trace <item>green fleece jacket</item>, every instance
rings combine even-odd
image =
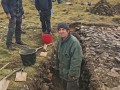
[[[80,76],[80,71],[82,60],[82,49],[80,43],[77,39],[77,38],[70,34],[66,40],[62,40],[60,37],[60,41],[59,39],[57,47],[56,51],[57,49],[56,60],[56,64],[59,68],[60,77],[65,80],[69,81],[70,80],[74,80],[79,78]]]

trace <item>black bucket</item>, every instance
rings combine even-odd
[[[22,62],[24,66],[30,66],[35,64],[36,60],[36,50],[34,49],[25,49],[23,50],[22,50],[19,52],[21,57]]]

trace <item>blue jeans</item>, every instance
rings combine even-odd
[[[79,79],[72,81],[67,81],[62,79],[62,81],[61,79],[64,90],[79,90]]]
[[[14,32],[15,34],[16,43],[17,42],[21,42],[21,27],[22,21],[22,17],[11,17],[11,19],[9,21],[8,30],[6,42],[7,47],[10,47],[8,46],[12,45],[12,39]]]

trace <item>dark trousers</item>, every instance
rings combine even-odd
[[[42,26],[42,32],[45,32],[50,33],[51,31],[51,21],[50,23],[51,15],[51,10],[47,10],[49,11],[44,11],[40,12],[40,19]]]
[[[8,30],[6,42],[6,45],[9,47],[12,43],[12,39],[14,32],[15,34],[16,43],[17,42],[21,42],[21,27],[22,21],[22,17],[12,17],[9,21]]]
[[[79,90],[79,79],[72,81],[67,81],[62,79],[62,81],[61,79],[64,90]]]

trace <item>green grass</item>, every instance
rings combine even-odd
[[[114,15],[116,16],[111,17],[107,16],[103,16],[95,15],[87,11],[86,12],[86,8],[88,10],[92,7],[94,6],[88,7],[90,6],[86,5],[88,0],[84,0],[86,1],[82,1],[86,4],[85,5],[81,5],[81,4],[80,0],[77,4],[74,4],[71,6],[65,4],[61,4],[59,5],[55,4],[53,9],[55,12],[55,14],[53,16],[53,23],[57,23],[61,21],[64,21],[71,22],[71,20],[74,21],[72,20],[77,21],[79,18],[80,20],[80,21],[84,23],[85,22],[90,22],[88,23],[93,22],[91,23],[95,22],[98,22],[106,24],[107,23],[111,23],[111,24],[115,22],[112,22],[112,19],[117,17],[119,16]],[[113,4],[113,5],[119,2],[120,2],[119,0],[114,0],[116,1],[112,0],[107,1]],[[100,0],[92,0],[93,5],[94,4],[98,2]],[[57,8],[59,8],[59,12],[58,10]]]

